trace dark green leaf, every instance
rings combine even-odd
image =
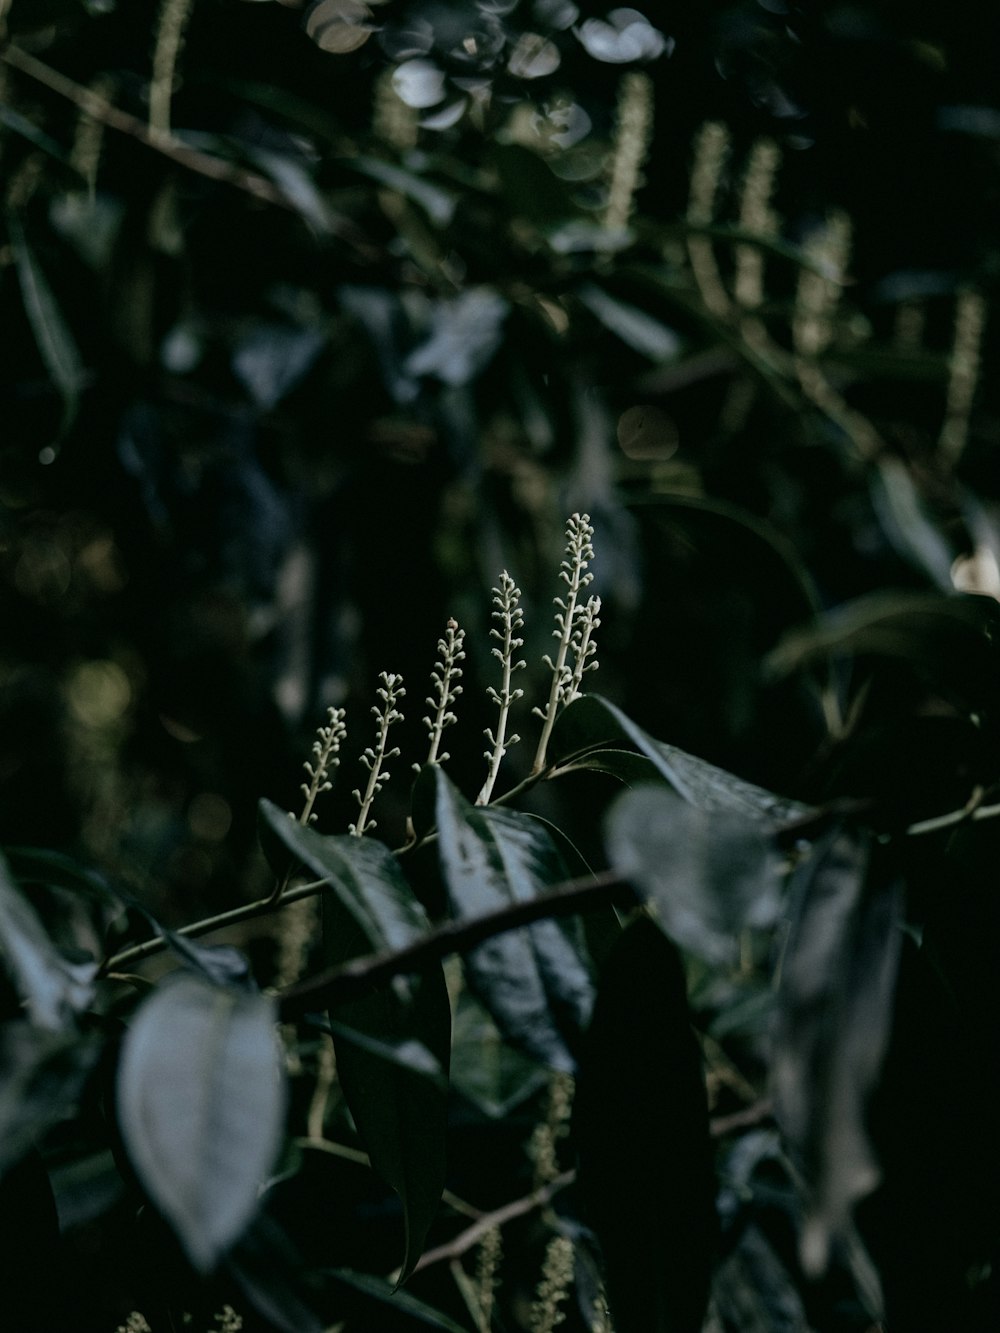
[[[657,920],[677,944],[713,963],[734,963],[738,957],[740,932],[747,928],[765,928],[774,925],[782,905],[779,861],[758,821],[731,810],[709,810],[687,802],[663,786],[638,788],[619,797],[608,817],[607,842],[610,864],[654,902]]]
[[[570,1070],[575,1067],[571,1047],[588,1018],[592,1001],[592,981],[576,946],[555,921],[542,921],[523,930],[501,934],[470,951],[464,960],[470,984],[507,1037],[537,1059],[557,1069]],[[454,914],[461,919],[484,915],[515,902],[534,899],[549,886],[568,879],[564,862],[544,828],[528,816],[501,809],[471,806],[439,767],[436,810],[442,871]]]
[[[801,1246],[803,1267],[814,1275],[824,1270],[831,1248],[848,1234],[853,1206],[875,1188],[881,1175],[865,1126],[869,1099],[878,1079],[888,1041],[902,934],[900,883],[873,884],[871,834],[839,827],[818,844],[796,875],[792,919],[781,967],[772,1062],[772,1080],[776,1115],[789,1148],[806,1181],[808,1193]]]
[[[0,954],[33,1023],[52,1032],[63,1028],[74,1014],[87,1008],[93,994],[93,981],[97,972],[97,964],[92,962],[71,963],[57,951],[33,908],[12,882],[4,859],[0,856]]]
[[[592,1021],[581,1055],[573,1122],[579,1153],[578,1177],[584,1205],[602,1248],[616,1333],[700,1333],[705,1310],[714,1234],[714,1189],[706,1098],[699,1047],[690,1026],[683,969],[676,949],[648,918],[638,917],[626,929],[611,950],[601,977]]]
[[[164,983],[139,1009],[124,1040],[117,1081],[117,1097],[122,1136],[130,1158],[145,1189],[177,1233],[193,1265],[201,1271],[210,1271],[246,1228],[257,1209],[259,1189],[275,1162],[283,1127],[285,1099],[283,1058],[275,1034],[275,1005],[260,994],[214,986],[186,972]]]
[[[100,1045],[96,1040],[39,1029],[24,1021],[15,1021],[0,1027],[0,1174],[22,1157],[47,1130],[75,1112],[84,1085],[99,1055]]]
[[[9,213],[8,230],[26,314],[45,368],[63,401],[63,416],[59,434],[64,435],[75,419],[79,396],[84,380],[84,369],[76,343],[47,280],[26,240],[21,224],[15,214]]]
[[[468,1333],[468,1330],[457,1324],[448,1316],[406,1292],[400,1291],[384,1280],[373,1275],[346,1269],[330,1270],[330,1276],[339,1283],[366,1297],[370,1298],[370,1302],[386,1307],[387,1317],[390,1309],[397,1317],[401,1315],[416,1324],[441,1330],[445,1333]],[[367,1315],[372,1318],[370,1308]]]
[[[375,1171],[401,1196],[406,1237],[401,1281],[412,1271],[438,1206],[445,1178],[446,1091],[424,1073],[334,1033],[340,1083]],[[328,881],[330,889],[323,899],[323,942],[325,959],[331,966],[372,951],[403,948],[430,930],[427,915],[408,884],[396,858],[384,845],[366,838],[324,836],[298,824],[271,802],[260,802],[261,843],[270,853],[276,874],[288,852],[311,873]],[[398,1050],[416,1042],[431,1054],[443,1076],[447,1073],[450,1049],[450,1005],[440,967],[412,978],[400,977],[367,997],[338,1006],[333,1019],[378,1044]]]
[[[403,948],[430,928],[425,912],[409,886],[397,860],[384,845],[369,838],[322,835],[298,822],[265,798],[259,805],[261,844],[275,874],[283,876],[290,863],[298,863],[318,879],[327,880],[331,890],[359,929],[368,951]]]
[[[449,1081],[439,1061],[427,1047],[420,1042],[411,1039],[393,1043],[379,1040],[336,1020],[331,1020],[321,1026],[335,1038],[352,1045],[401,1069],[428,1079],[441,1090],[448,1093]]]
[[[708,812],[726,811],[744,814],[774,829],[807,813],[808,807],[776,795],[667,743],[652,739],[617,707],[599,695],[586,695],[569,704],[556,721],[549,756],[556,761],[587,749],[601,749],[616,741],[627,740],[652,761],[660,775],[688,802]]]
[[[451,1077],[454,1088],[490,1119],[501,1120],[548,1083],[549,1076],[543,1068],[506,1042],[492,1019],[467,988],[462,988],[458,998],[455,1017],[451,1064]]]
[[[605,748],[590,751],[559,766],[556,776],[568,773],[587,771],[603,773],[615,778],[628,788],[646,783],[653,783],[663,778],[656,765],[647,757],[629,750]]]

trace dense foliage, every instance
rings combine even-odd
[[[28,1331],[412,1329],[730,1333],[996,1328],[1000,1314],[997,1120],[1000,522],[991,301],[1000,266],[996,18],[982,8],[748,1],[646,11],[561,0],[0,0],[1,320],[0,617],[0,1327]]]

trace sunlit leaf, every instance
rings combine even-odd
[[[117,1097],[121,1131],[128,1154],[145,1189],[175,1230],[194,1266],[209,1272],[244,1231],[257,1209],[259,1190],[272,1167],[280,1144],[285,1108],[284,1065],[275,1033],[275,1003],[259,994],[215,986],[191,974],[181,974],[162,984],[138,1010],[124,1041],[118,1075]]]
[[[571,1046],[588,1017],[593,996],[589,972],[574,944],[555,921],[542,921],[522,930],[501,934],[472,950],[464,959],[469,982],[506,1036],[532,1056],[556,1069],[570,1070],[575,1066]],[[546,887],[569,878],[563,860],[545,830],[531,818],[512,811],[471,806],[438,767],[436,813],[442,870],[454,914],[459,917],[476,917],[540,895]]]
[[[591,56],[605,63],[625,63],[635,61],[650,61],[673,47],[644,15],[632,8],[621,8],[610,11],[607,21],[589,17],[575,29],[578,39]]]
[[[593,1017],[582,1051],[572,1123],[579,1152],[578,1178],[586,1215],[601,1242],[614,1327],[620,1333],[700,1333],[706,1304],[714,1235],[714,1183],[709,1140],[707,1103],[699,1048],[690,1026],[683,968],[675,948],[650,920],[640,917],[628,926],[613,947],[601,975]]]
[[[737,961],[740,932],[750,927],[763,928],[775,925],[782,903],[779,861],[757,819],[729,810],[711,810],[689,803],[663,786],[641,787],[620,796],[610,812],[606,831],[610,864],[656,904],[658,922],[677,944],[718,965]]]

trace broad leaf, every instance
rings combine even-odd
[[[878,1079],[889,1036],[902,932],[901,885],[877,886],[871,883],[871,836],[855,830],[839,827],[818,844],[796,877],[793,916],[781,966],[771,1071],[776,1117],[808,1188],[801,1258],[807,1273],[823,1272],[832,1246],[848,1234],[853,1206],[875,1188],[881,1175],[866,1129],[867,1104]]]
[[[52,1127],[75,1113],[85,1083],[98,1058],[101,1046],[97,1040],[40,1029],[19,1019],[0,1027],[0,1176],[15,1163]]]
[[[620,709],[598,695],[586,695],[569,704],[556,721],[549,755],[558,762],[558,756],[566,757],[587,749],[602,749],[612,742],[626,740],[650,759],[659,773],[684,800],[709,812],[726,811],[744,814],[774,829],[807,813],[808,807],[772,793],[671,745],[651,738]]]
[[[683,969],[676,949],[648,918],[638,917],[626,929],[611,950],[601,977],[592,1020],[581,1055],[573,1122],[579,1153],[578,1179],[585,1209],[602,1247],[612,1316],[617,1333],[700,1333],[705,1310],[714,1234],[714,1190],[706,1096],[699,1048],[690,1026]]]
[[[4,860],[0,856],[0,955],[33,1023],[40,1028],[57,1032],[90,1003],[98,964],[91,962],[71,963],[58,952],[31,905],[13,883]]]
[[[468,953],[464,963],[470,984],[507,1038],[537,1059],[557,1069],[571,1071],[575,1064],[571,1048],[589,1016],[593,994],[590,974],[572,940],[555,921],[545,920],[521,930],[499,934]],[[505,810],[471,806],[438,767],[437,820],[442,871],[454,915],[460,918],[481,916],[538,896],[548,887],[569,878],[562,858],[543,826],[528,816]]]
[[[275,1034],[275,1005],[259,994],[216,986],[185,972],[168,980],[140,1007],[124,1040],[117,1080],[117,1099],[123,1141],[144,1188],[176,1231],[193,1265],[209,1272],[245,1230],[257,1210],[259,1190],[272,1167],[280,1144],[285,1104],[283,1060]]]
[[[467,988],[463,986],[458,997],[454,1022],[451,1076],[453,1087],[489,1119],[502,1120],[531,1096],[547,1085],[549,1077],[545,1070],[506,1041],[489,1015]]]
[[[443,1083],[450,1059],[451,1015],[443,972],[439,965],[416,977],[399,977],[366,997],[337,1006],[330,1018],[376,1045],[366,1049],[356,1034],[350,1039],[333,1029],[338,1072],[344,1094],[375,1171],[399,1194],[403,1208],[405,1247],[401,1281],[413,1270],[438,1207],[444,1185],[447,1094]],[[397,859],[384,845],[368,838],[324,836],[302,826],[269,801],[260,802],[262,844],[277,875],[285,873],[288,852],[311,873],[329,882],[329,890],[323,897],[323,948],[327,963],[334,965],[367,953],[405,947],[430,929],[426,913],[405,879]],[[419,1044],[436,1062],[442,1078],[434,1080],[403,1062],[386,1058],[386,1047],[398,1052]]]
[[[782,904],[779,861],[758,821],[730,810],[712,811],[685,801],[666,787],[641,787],[620,796],[608,817],[607,842],[610,863],[656,904],[658,922],[677,944],[715,964],[737,961],[740,932],[748,927],[765,928],[775,924]]]

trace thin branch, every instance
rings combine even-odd
[[[612,902],[618,897],[635,903],[635,894],[628,881],[610,870],[599,874],[568,881],[533,899],[517,902],[491,913],[465,921],[444,923],[404,948],[361,957],[321,973],[286,990],[279,995],[279,1015],[283,1022],[305,1013],[357,998],[397,975],[420,971],[454,952],[464,952],[497,935],[547,918],[567,916]]]
[[[326,879],[295,886],[286,890],[277,898],[271,895],[178,928],[171,933],[188,938],[194,938],[271,913],[294,902],[317,895],[329,884]],[[168,938],[156,936],[147,941],[131,946],[107,959],[102,965],[99,975],[106,980],[111,972],[119,972],[128,965],[144,960],[170,948]]]
[[[492,1212],[485,1214],[470,1226],[449,1241],[423,1254],[413,1270],[415,1275],[436,1263],[458,1259],[482,1240],[487,1233],[519,1217],[546,1206],[556,1194],[576,1180],[576,1170],[568,1170],[545,1186]]]

